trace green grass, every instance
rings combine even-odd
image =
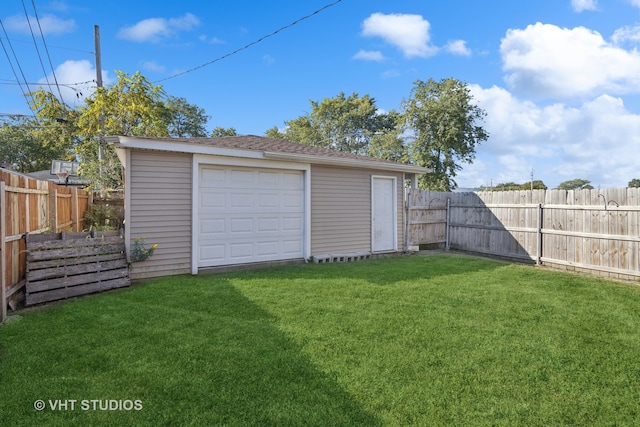
[[[301,265],[210,276],[168,278],[22,313],[0,328],[0,425],[150,425],[236,425],[240,426],[333,425],[465,425],[545,426],[556,425],[640,425],[640,287],[471,257],[443,255],[424,257],[415,256],[344,264]],[[81,400],[141,400],[142,410],[83,410]],[[75,410],[52,411],[47,400],[77,399]],[[45,400],[45,411],[34,410],[36,399]]]

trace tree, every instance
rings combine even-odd
[[[12,123],[5,122],[0,125],[0,163],[10,166],[14,170],[24,173],[32,172],[49,169],[51,165],[51,160],[58,159],[66,160],[72,158],[73,152],[70,148],[52,143],[43,143],[38,134],[43,131],[42,127],[35,118],[18,118],[16,117]]]
[[[50,168],[53,159],[70,160],[75,159],[74,146],[77,141],[74,135],[74,128],[72,123],[76,115],[50,93],[42,90],[29,93],[30,105],[34,112],[34,117],[18,116],[9,116],[0,127],[0,162],[9,165],[13,169],[23,173],[27,173]]]
[[[385,131],[374,133],[371,139],[368,150],[368,155],[378,158],[404,163],[410,163],[409,151],[402,136],[401,115],[397,112],[393,110],[386,114],[377,116],[381,126],[379,127]]]
[[[397,138],[397,113],[381,113],[376,106],[375,99],[368,95],[360,96],[356,93],[348,96],[341,92],[335,98],[326,98],[321,101],[310,101],[311,107],[311,112],[292,120],[285,122],[286,127],[282,132],[276,128],[267,129],[266,135],[270,137],[289,140],[309,145],[330,148],[341,151],[364,155],[375,153],[396,156],[398,141],[392,137],[382,138],[383,135],[393,134]],[[376,139],[376,147],[370,152],[370,144]]]
[[[526,190],[537,189],[541,189],[546,190],[547,186],[540,180],[535,180],[532,182],[530,181],[522,184],[518,184],[511,182],[503,183],[499,183],[491,187],[487,187],[481,186],[479,191],[505,191]]]
[[[210,136],[215,137],[237,136],[237,132],[235,128],[232,127],[228,128],[216,127],[212,132]]]
[[[179,107],[172,112],[165,102],[165,94],[161,86],[155,86],[138,72],[131,76],[117,70],[118,82],[107,88],[99,88],[86,102],[86,106],[79,107],[78,133],[82,140],[77,149],[81,160],[81,174],[97,189],[114,188],[122,188],[121,166],[112,146],[103,144],[101,135],[117,135],[159,137],[168,137],[170,133],[170,123]],[[100,147],[104,157],[99,158]]]
[[[208,135],[205,127],[208,117],[203,109],[189,103],[183,98],[167,96],[161,86],[154,85],[138,72],[131,76],[121,71],[116,71],[118,78],[117,83],[109,87],[100,87],[85,101],[86,105],[73,109],[62,103],[51,93],[41,90],[30,94],[30,103],[36,114],[34,124],[28,121],[18,124],[24,134],[19,136],[25,150],[30,145],[39,146],[43,150],[29,152],[31,163],[45,159],[48,166],[53,158],[81,160],[80,174],[96,189],[122,188],[121,166],[112,146],[104,144],[103,135],[118,135],[156,137],[202,137]],[[17,135],[10,128],[3,129],[7,141]],[[19,153],[15,148],[10,152]]]
[[[169,96],[166,101],[166,107],[168,111],[168,129],[170,137],[207,137],[207,132],[206,125],[209,119],[205,112],[205,110],[195,105],[189,104],[185,98],[180,98]]]
[[[575,179],[566,181],[560,183],[556,189],[565,190],[587,189],[591,189],[595,188],[591,185],[589,180],[581,179]]]
[[[631,188],[640,188],[640,179],[635,178],[630,181],[629,180],[628,187]]]
[[[473,99],[467,84],[452,78],[437,81],[430,79],[426,82],[418,80],[414,83],[409,99],[405,101],[403,115],[407,130],[413,133],[414,140],[410,148],[412,157],[417,164],[431,168],[432,172],[420,177],[420,187],[433,190],[449,191],[457,187],[454,177],[461,168],[460,163],[471,163],[475,157],[475,147],[488,139],[488,134],[479,124],[486,115],[485,111],[473,104]]]

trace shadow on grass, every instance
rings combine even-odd
[[[374,426],[382,424],[376,417],[367,412],[328,374],[320,371],[295,343],[276,327],[274,318],[242,295],[223,278],[203,289],[194,278],[180,277],[122,291],[69,302],[49,310],[25,314],[21,320],[2,327],[0,339],[0,378],[11,378],[0,391],[1,408],[5,419],[19,420],[18,425],[298,425]],[[144,408],[139,411],[121,411],[79,410],[82,399],[140,399]],[[32,403],[37,399],[74,399],[78,401],[76,411],[35,411]]]
[[[419,282],[454,275],[462,275],[475,272],[490,271],[505,266],[506,262],[454,253],[443,253],[432,255],[406,255],[345,263],[309,264],[269,268],[242,272],[241,277],[251,277],[270,276],[277,272],[278,276],[283,280],[292,279],[354,279],[378,285],[392,285],[399,282]]]

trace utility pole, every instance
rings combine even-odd
[[[96,65],[96,83],[98,88],[102,88],[103,84],[101,66],[100,32],[99,26],[94,24],[95,61]],[[99,145],[98,150],[99,171],[100,181],[100,186],[102,187],[103,167],[103,158],[104,156],[103,149],[105,133],[104,124],[104,119],[101,114],[100,118],[101,132]],[[102,188],[100,188],[101,193],[102,192]]]
[[[532,167],[531,172],[531,191],[533,191],[533,190],[534,182],[533,184],[534,178],[534,170]]]

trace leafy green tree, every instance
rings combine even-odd
[[[402,118],[398,112],[393,110],[388,113],[383,115],[379,115],[377,119],[379,120],[382,131],[374,133],[371,139],[368,150],[368,155],[378,158],[404,163],[410,163],[409,151],[402,136],[402,126],[401,122]]]
[[[449,191],[457,187],[454,177],[461,168],[460,163],[472,163],[477,145],[488,139],[488,134],[479,123],[484,120],[486,113],[474,103],[467,84],[452,78],[448,78],[438,82],[430,78],[427,82],[417,80],[414,84],[409,98],[404,104],[404,117],[407,130],[413,133],[414,139],[410,149],[413,160],[418,164],[430,168],[432,172],[420,177],[420,186],[423,188],[442,191]]]
[[[0,163],[10,166],[12,169],[22,173],[26,173],[49,169],[51,164],[51,160],[58,159],[67,160],[73,155],[73,151],[68,147],[52,143],[43,143],[38,134],[43,132],[43,126],[38,123],[37,119],[33,118],[16,118],[11,123],[5,122],[0,125]]]
[[[98,88],[91,98],[86,100],[86,106],[79,107],[78,133],[82,140],[77,148],[81,161],[81,173],[96,189],[115,188],[123,188],[121,166],[112,146],[104,144],[102,135],[117,135],[159,137],[169,137],[170,119],[174,117],[164,101],[165,94],[161,86],[155,86],[138,72],[131,76],[117,70],[118,82],[110,87]]]
[[[167,96],[161,86],[154,85],[138,72],[131,76],[121,71],[116,71],[118,78],[117,83],[109,87],[100,87],[85,101],[86,105],[73,108],[63,104],[51,93],[41,90],[30,94],[30,102],[36,116],[34,122],[26,121],[17,124],[23,134],[18,137],[15,129],[3,127],[4,139],[8,141],[18,138],[23,141],[23,151],[30,149],[28,153],[32,166],[13,160],[5,155],[8,162],[21,165],[25,169],[50,163],[52,159],[76,159],[81,161],[80,173],[94,189],[122,188],[121,166],[112,146],[104,144],[103,135],[118,135],[156,137],[198,137],[207,135],[206,126],[208,118],[203,109],[189,103],[183,98]],[[5,151],[18,154],[20,150],[10,149],[11,145],[7,141]]]
[[[499,183],[491,187],[487,187],[481,186],[480,189],[482,191],[504,191],[527,190],[532,190],[532,182],[531,181],[522,184],[518,184],[513,182]],[[541,189],[546,190],[547,186],[540,180],[533,180],[533,189]]]
[[[212,131],[211,136],[215,137],[237,136],[237,132],[235,128],[231,127],[227,128],[217,127]]]
[[[285,139],[285,134],[281,132],[277,126],[275,126],[265,131],[265,136],[275,139]]]
[[[640,186],[640,179],[635,178],[630,181],[629,180],[628,187],[631,188],[639,188]]]
[[[9,116],[0,126],[0,162],[10,165],[15,170],[25,173],[49,169],[53,159],[70,160],[75,159],[74,146],[77,141],[74,135],[73,122],[75,118],[75,112],[70,110],[49,92],[40,90],[29,93],[30,99],[30,105],[34,112],[34,117],[18,116]]]
[[[170,137],[207,137],[207,132],[206,125],[209,119],[205,112],[205,110],[193,104],[189,104],[185,98],[181,98],[169,96],[166,101],[166,107],[168,111],[168,129]]]
[[[581,179],[574,179],[572,180],[564,181],[558,185],[557,189],[566,190],[587,189],[591,189],[595,188],[591,185],[589,180]]]
[[[397,151],[397,141],[390,137],[382,138],[381,136],[391,133],[397,137],[397,113],[381,113],[376,106],[375,99],[368,95],[360,96],[356,93],[348,96],[341,92],[335,97],[325,99],[321,101],[310,101],[311,107],[311,112],[303,116],[285,122],[285,130],[282,132],[276,128],[267,129],[266,136],[290,140],[309,145],[330,148],[341,151],[364,155],[378,153],[391,156],[390,147]],[[381,137],[376,140],[376,147],[370,152],[370,145],[376,136]]]
[[[51,93],[41,89],[30,94],[30,104],[35,113],[35,121],[31,121],[33,137],[45,147],[58,155],[57,159],[67,160],[71,160],[75,158],[75,154],[74,150],[79,141],[77,134],[76,122],[78,115],[76,110],[71,109],[57,98]]]

